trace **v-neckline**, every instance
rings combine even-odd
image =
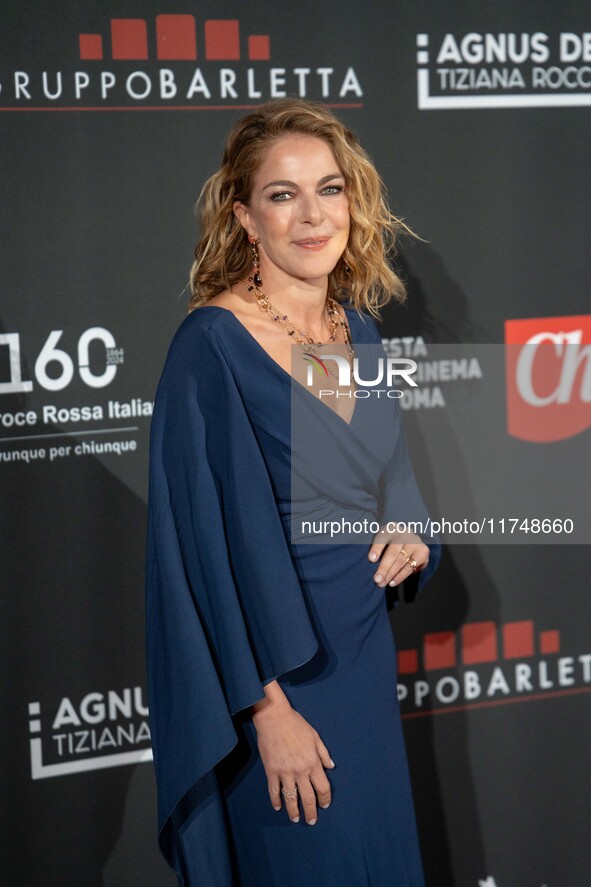
[[[235,321],[262,354],[291,385],[295,383],[325,409],[332,413],[341,422],[350,428],[358,411],[356,399],[354,408],[349,422],[341,416],[334,410],[325,404],[281,366],[267,351],[256,338],[240,320],[232,310],[219,305],[209,305],[205,304],[200,310],[207,308],[220,310],[225,312],[233,317]],[[347,313],[347,309],[343,306],[349,328],[349,332],[352,346],[355,347],[351,330],[351,326]]]

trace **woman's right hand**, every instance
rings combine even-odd
[[[281,810],[282,791],[289,792],[296,787],[298,792],[284,799],[287,811],[293,823],[300,820],[298,800],[299,796],[306,821],[310,826],[317,822],[317,803],[323,808],[329,807],[331,800],[331,789],[324,768],[333,768],[335,765],[318,733],[289,703],[275,680],[265,687],[266,699],[254,706],[253,723],[256,729],[258,746],[267,777],[270,799],[275,810]]]

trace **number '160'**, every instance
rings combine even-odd
[[[34,372],[37,382],[44,388],[51,391],[63,390],[72,380],[75,368],[73,360],[68,353],[56,347],[64,330],[53,330],[49,335],[35,362]],[[89,345],[96,340],[102,342],[107,350],[116,347],[115,339],[109,331],[100,327],[92,327],[82,333],[77,344],[78,372],[81,379],[88,387],[99,388],[107,386],[116,375],[117,366],[106,363],[104,371],[98,375],[92,372],[89,363]],[[19,333],[0,334],[0,346],[7,346],[9,350],[10,382],[0,382],[0,394],[28,392],[32,390],[33,382],[22,380],[20,342]],[[58,376],[49,376],[47,370],[50,363],[62,368]]]

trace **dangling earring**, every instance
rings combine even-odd
[[[263,282],[259,272],[260,264],[260,260],[257,246],[260,241],[249,238],[249,242],[252,250],[252,259],[254,270],[252,281],[257,288],[261,287]]]

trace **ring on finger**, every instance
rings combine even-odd
[[[287,799],[291,798],[296,796],[298,791],[297,785],[296,784],[292,790],[286,791],[282,789],[282,795]]]
[[[416,560],[411,557],[409,557],[407,564],[407,565],[412,567],[412,571],[414,572],[417,568],[418,564]]]

